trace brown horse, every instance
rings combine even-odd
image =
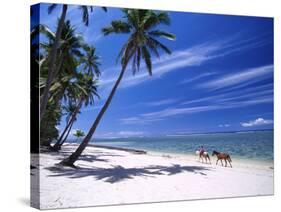
[[[213,151],[212,156],[216,155],[217,157],[217,159],[216,166],[219,160],[220,160],[223,167],[223,163],[222,160],[226,161],[225,162],[225,167],[227,167],[227,161],[229,162],[230,166],[231,167],[232,167],[231,163],[232,161],[229,154],[225,153],[221,153],[216,151]]]

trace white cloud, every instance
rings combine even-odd
[[[178,101],[177,99],[162,99],[164,100],[160,100],[151,102],[144,103],[145,105],[150,106],[160,106],[174,103]]]
[[[145,135],[146,133],[142,131],[133,131],[127,130],[129,131],[124,130],[126,131],[108,132],[100,133],[96,134],[96,137],[99,138],[112,139],[119,138],[136,137],[141,137]]]
[[[268,120],[261,118],[257,118],[257,119],[247,122],[243,122],[239,123],[242,125],[240,126],[246,127],[250,127],[264,125],[273,124],[273,120]]]
[[[273,77],[273,65],[271,64],[269,65],[247,69],[242,71],[220,77],[214,80],[212,80],[200,85],[200,87],[212,89],[214,90],[228,87],[236,85],[240,85],[241,83],[245,83],[249,84],[250,83],[254,83],[265,79],[271,77]]]
[[[180,82],[179,84],[185,84],[193,82],[201,79],[204,78],[214,75],[216,73],[212,73],[206,72],[207,73],[203,73],[191,78],[188,78]]]
[[[243,100],[234,102],[230,101],[226,101],[221,103],[219,102],[213,102],[212,104],[208,104],[190,107],[182,107],[180,108],[176,107],[172,108],[168,108],[161,110],[149,113],[144,113],[137,116],[125,118],[120,119],[121,123],[124,124],[147,124],[158,121],[161,121],[170,117],[173,117],[181,115],[187,115],[202,112],[221,110],[236,108],[240,108],[249,106],[254,105],[268,103],[272,103],[273,99],[273,96],[262,96],[260,97],[256,97],[252,99]]]

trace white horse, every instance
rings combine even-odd
[[[204,160],[203,160],[204,158],[207,164],[209,160],[210,165],[211,163],[210,158],[208,152],[204,151],[201,155],[200,152],[199,150],[196,151],[196,155],[200,156],[199,157],[199,162],[201,158],[203,164]]]

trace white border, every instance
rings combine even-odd
[[[0,123],[1,135],[0,139],[1,143],[0,158],[1,165],[0,194],[0,207],[1,211],[9,210],[22,211],[28,211],[33,210],[27,204],[29,197],[29,115],[29,6],[40,1],[30,0],[11,1],[3,1],[1,5],[0,21],[1,31],[1,49],[0,88],[1,94]],[[281,56],[280,52],[281,44],[281,15],[280,11],[281,5],[281,0],[72,0],[56,1],[54,0],[50,2],[96,5],[106,6],[160,9],[174,11],[182,11],[224,14],[246,15],[274,17],[275,37],[275,76],[275,119],[275,196],[271,197],[258,197],[215,200],[192,201],[169,203],[163,203],[105,207],[88,208],[82,210],[89,211],[120,211],[124,212],[153,210],[170,212],[175,210],[180,211],[218,211],[222,210],[232,212],[249,210],[254,211],[265,211],[274,210],[279,205],[281,200],[280,189],[281,185],[280,178],[281,162],[280,164],[281,152],[280,134],[281,122],[280,116],[281,86],[280,62]],[[69,211],[75,211],[83,209],[69,209]]]

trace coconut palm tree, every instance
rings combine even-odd
[[[100,76],[100,71],[99,66],[101,65],[99,61],[100,59],[100,58],[96,53],[96,48],[92,46],[84,45],[85,55],[81,57],[80,62],[82,65],[82,69],[85,74],[93,76],[93,75],[97,75],[95,76],[98,77]]]
[[[71,91],[75,95],[68,95],[71,96],[76,96],[75,98],[80,100],[75,110],[73,111],[72,116],[67,125],[61,136],[58,140],[54,147],[59,148],[63,145],[67,138],[71,128],[76,119],[77,114],[79,111],[83,103],[87,106],[88,105],[92,105],[94,102],[94,96],[98,97],[97,90],[97,84],[96,86],[97,81],[93,79],[101,75],[99,69],[100,63],[99,61],[100,57],[96,55],[94,47],[83,44],[84,50],[86,54],[80,57],[80,64],[83,66],[82,70],[87,72],[82,74],[81,73],[76,76],[79,76],[77,81],[72,82],[73,86],[68,87]],[[63,138],[66,131],[67,133],[64,139]],[[71,88],[75,87],[72,91]]]
[[[59,150],[60,148],[63,144],[66,139],[62,140],[65,135],[66,132],[67,134],[67,131],[73,124],[76,120],[76,117],[80,110],[83,104],[86,106],[89,105],[93,105],[94,103],[94,96],[99,97],[98,93],[97,92],[97,80],[92,80],[94,79],[90,76],[79,73],[80,77],[79,78],[76,82],[73,82],[73,95],[75,95],[77,100],[78,100],[78,103],[73,113],[72,114],[70,119],[63,132],[58,140],[54,146],[54,150]]]
[[[78,94],[86,91],[84,90],[89,88],[84,86],[94,86],[96,90],[96,83],[93,79],[100,75],[99,68],[99,58],[93,50],[93,55],[88,53],[88,50],[94,49],[94,47],[88,47],[84,42],[83,37],[75,32],[75,28],[71,26],[69,21],[66,21],[63,26],[61,37],[61,44],[58,50],[58,56],[54,79],[55,79],[50,88],[50,96],[48,101],[48,105],[51,103],[55,103],[55,105],[60,105],[64,102],[68,104],[74,104],[78,107],[73,118],[67,124],[55,146],[57,147],[65,141],[69,133],[69,128],[71,128],[82,105],[82,102],[79,107],[80,96]],[[46,26],[40,24],[40,32],[48,39],[47,42],[41,42],[40,44],[44,52],[45,58],[48,57],[55,39],[55,34]],[[47,58],[41,67],[40,86],[42,90],[46,85],[47,66],[46,64]],[[91,69],[84,73],[79,69],[81,65],[88,67],[87,64],[92,65]],[[91,78],[81,76],[91,74]],[[88,80],[91,80],[91,84],[87,85]],[[90,55],[90,58],[87,56]]]
[[[61,36],[62,29],[66,15],[67,9],[68,6],[65,3],[62,7],[62,11],[61,15],[59,19],[58,25],[55,36],[55,40],[53,46],[52,46],[48,62],[48,73],[45,87],[42,95],[40,107],[40,121],[41,121],[46,109],[49,96],[49,90],[54,77],[54,71],[56,62],[57,52],[59,45],[59,43]],[[48,8],[48,13],[51,13],[52,11],[56,6],[57,5],[53,4]]]
[[[41,121],[46,109],[48,101],[49,95],[49,90],[54,79],[55,75],[55,66],[56,68],[58,50],[60,42],[63,26],[65,20],[68,7],[65,3],[62,6],[62,10],[58,23],[57,29],[55,35],[55,39],[51,49],[50,54],[48,61],[48,73],[46,81],[46,85],[43,91],[42,98],[41,96],[40,111],[40,121]],[[88,26],[89,22],[89,10],[87,6],[79,6],[79,10],[80,8],[82,12],[82,20],[85,25]],[[49,14],[59,5],[57,4],[51,4],[48,8],[48,12]],[[106,7],[102,7],[103,11],[107,11]],[[90,11],[93,11],[93,7],[90,7]]]
[[[85,134],[82,130],[78,129],[77,129],[73,135],[76,137],[77,137],[76,143],[80,137],[84,137],[85,135]]]
[[[123,9],[124,17],[120,20],[112,21],[110,26],[107,27],[102,30],[104,35],[115,34],[129,34],[128,40],[121,49],[120,53],[117,58],[121,57],[121,71],[103,107],[102,107],[88,133],[75,152],[61,162],[62,165],[73,166],[75,161],[77,160],[87,146],[103,116],[109,106],[116,91],[123,77],[130,60],[132,62],[133,72],[134,73],[140,69],[141,60],[144,61],[146,69],[151,76],[152,74],[152,70],[151,53],[158,57],[159,55],[158,48],[169,54],[172,52],[156,38],[162,37],[171,40],[175,40],[175,35],[156,28],[158,25],[163,24],[169,25],[170,21],[168,14],[165,12],[157,12],[149,10]]]
[[[68,19],[63,25],[61,35],[61,39],[60,37],[61,42],[60,46],[58,50],[58,54],[56,64],[56,68],[53,74],[53,82],[49,90],[49,93],[54,83],[56,78],[62,78],[61,74],[64,75],[64,72],[68,72],[70,77],[75,76],[76,72],[76,66],[79,65],[77,59],[83,56],[82,51],[85,44],[84,43],[83,37],[79,34],[75,32],[76,29],[71,25]],[[51,31],[48,27],[44,25],[40,25],[40,33],[45,36],[49,40],[46,42],[41,42],[40,47],[44,50],[45,54],[45,58],[46,58],[44,62],[47,63],[51,54],[52,48],[54,44],[56,38],[55,33]],[[47,82],[46,84],[47,79],[48,69],[47,70],[48,65],[46,63],[45,69],[41,69],[41,73],[40,79],[45,78],[44,91],[47,86]]]
[[[72,122],[71,123],[64,138],[59,145],[58,148],[60,150],[62,145],[64,144],[68,137],[70,133],[73,126],[73,125],[77,119],[77,118]]]
[[[57,141],[59,143],[60,143],[59,140],[60,142],[63,138],[64,139],[66,140],[75,121],[71,122],[70,121],[71,118],[75,111],[77,107],[74,103],[70,101],[66,106],[62,106],[63,110],[65,111],[63,115],[66,115],[66,125],[63,131],[61,132],[63,132]],[[65,134],[66,131],[66,134],[64,138],[61,136]]]

